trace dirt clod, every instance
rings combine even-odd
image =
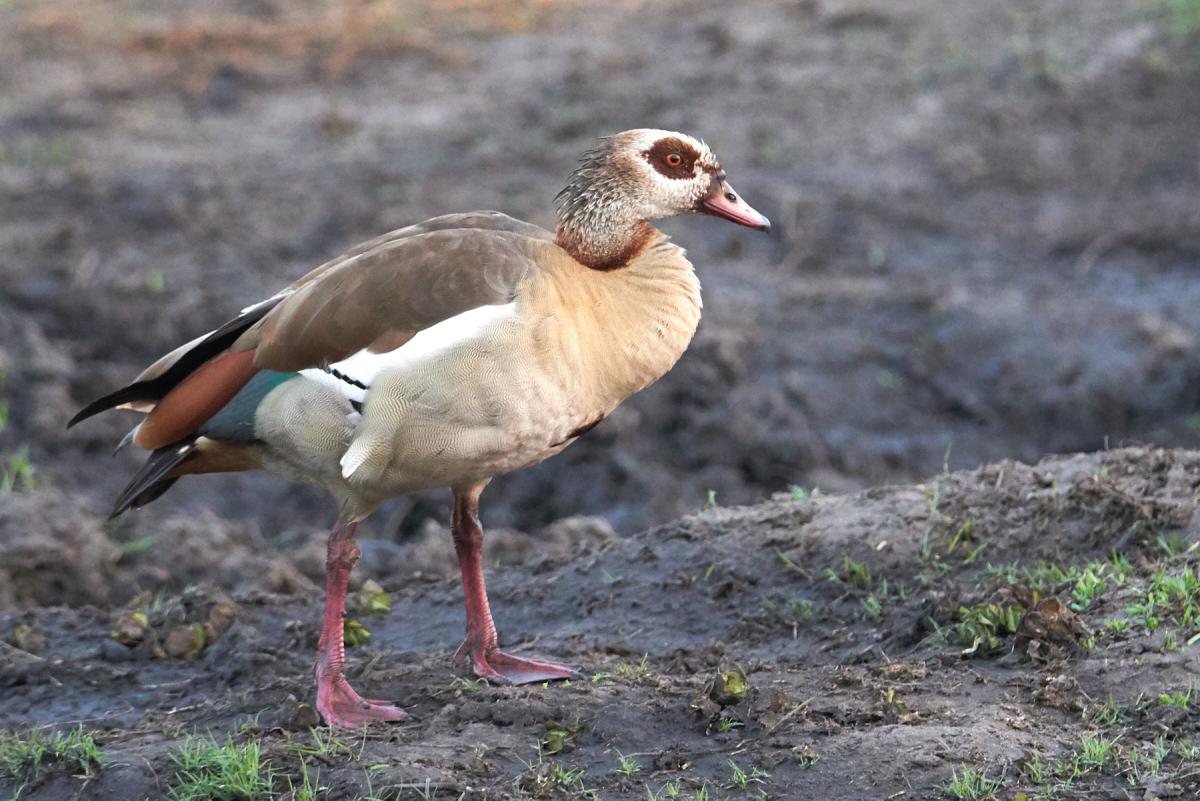
[[[1014,647],[1046,660],[1050,652],[1076,651],[1082,640],[1090,636],[1091,632],[1068,606],[1056,598],[1046,598],[1024,614],[1016,631]]]

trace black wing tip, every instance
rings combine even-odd
[[[97,414],[101,411],[100,409],[92,410],[91,405],[89,405],[75,414],[66,424],[66,430],[69,430],[81,422]]]
[[[79,423],[102,412],[112,409],[124,403],[140,400],[149,400],[154,399],[147,391],[147,382],[137,382],[95,400],[76,413],[68,422],[66,428],[70,429]]]
[[[149,500],[140,503],[140,495],[132,497],[126,497],[124,493],[114,504],[107,517],[105,522],[110,522],[115,520],[126,512],[132,510],[140,510]],[[169,485],[175,482],[172,480],[165,483]],[[165,486],[161,492],[165,492]],[[158,492],[155,497],[162,493]]]
[[[169,476],[171,470],[191,456],[195,451],[196,435],[192,436],[153,451],[116,500],[108,519],[112,520],[131,508],[139,508],[155,500],[169,489],[179,478]]]
[[[66,429],[69,430],[81,422],[105,410],[99,406],[103,398],[86,406],[75,414],[66,424]]]
[[[178,481],[177,477],[159,479],[148,486],[141,492],[124,503],[118,501],[107,519],[111,521],[130,509],[139,510],[161,496]]]

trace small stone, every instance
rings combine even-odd
[[[195,659],[203,650],[206,644],[205,633],[205,627],[198,624],[176,626],[168,634],[163,645],[163,650],[168,657],[189,660]]]
[[[735,705],[745,698],[748,692],[748,683],[745,673],[738,668],[728,672],[718,674],[714,677],[709,696],[713,701],[723,707]]]
[[[136,655],[136,650],[113,639],[109,639],[102,642],[99,649],[99,658],[109,662],[121,662],[130,661],[134,659]]]
[[[320,718],[314,707],[306,703],[298,703],[292,716],[291,723],[292,728],[296,730],[306,730],[320,725]]]
[[[1019,650],[1026,650],[1029,645],[1036,643],[1062,648],[1077,650],[1079,642],[1089,636],[1090,632],[1070,608],[1055,598],[1048,598],[1041,601],[1022,617],[1018,626],[1014,645]]]
[[[125,645],[134,645],[144,640],[148,627],[148,620],[146,614],[141,611],[126,611],[119,616],[110,633],[111,638]]]
[[[229,628],[236,618],[238,609],[235,604],[227,602],[220,602],[215,604],[210,608],[204,628],[205,636],[208,642],[212,642],[220,638]]]
[[[30,625],[22,623],[14,627],[9,642],[16,647],[31,654],[36,654],[43,650],[46,644],[45,637]]]

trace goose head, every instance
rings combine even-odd
[[[769,220],[751,207],[733,190],[716,156],[703,141],[682,133],[655,129],[632,129],[607,138],[585,155],[556,199],[558,211],[557,242],[583,264],[598,269],[616,269],[635,257],[650,236],[649,222],[688,213],[703,213],[766,232],[770,227]]]

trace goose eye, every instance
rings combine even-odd
[[[673,168],[679,168],[682,164],[682,157],[677,153],[671,153],[666,156],[664,160],[667,166]]]

